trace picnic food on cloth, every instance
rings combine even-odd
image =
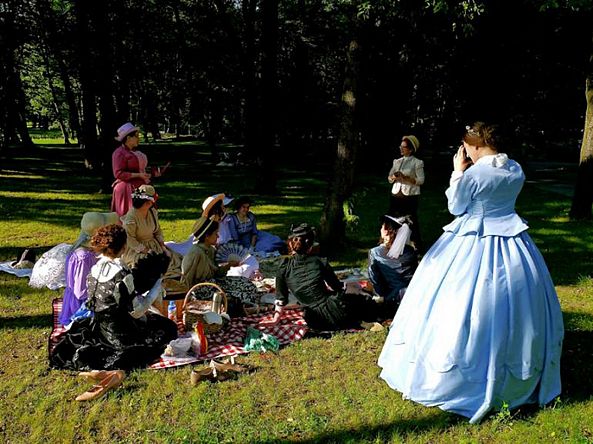
[[[198,323],[202,323],[205,334],[215,333],[221,330],[225,323],[225,317],[220,315],[226,313],[228,306],[227,297],[225,291],[215,283],[209,282],[195,284],[187,293],[183,305],[183,321],[187,331],[193,330]],[[202,287],[212,287],[216,290],[213,295],[211,300],[196,299],[194,291]],[[220,305],[216,307],[216,298],[221,297]]]

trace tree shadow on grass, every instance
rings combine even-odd
[[[9,246],[0,247],[0,262],[11,261],[17,260],[17,255],[21,254],[24,249],[23,247]],[[42,246],[28,247],[28,249],[33,251],[35,255],[36,259],[39,259],[43,253],[53,247],[53,246]],[[8,274],[3,273],[3,277],[12,276],[17,277],[16,275]],[[2,281],[0,278],[0,282]]]
[[[593,358],[593,331],[566,331],[563,344],[563,350],[561,360],[562,392],[562,398],[568,402],[580,402],[593,397],[593,381],[591,378],[591,370]]]
[[[32,315],[0,318],[0,330],[7,329],[39,328],[51,328],[53,324],[52,323],[52,315],[49,314],[45,315]]]
[[[284,443],[293,443],[297,442],[302,444],[358,442],[364,441],[373,442],[391,442],[394,436],[404,440],[410,435],[437,430],[443,431],[452,426],[458,423],[467,420],[460,416],[439,411],[435,408],[435,414],[425,418],[415,419],[404,419],[381,425],[362,427],[354,430],[350,429],[322,433],[312,438],[299,440],[291,439],[280,440],[278,439],[257,441],[261,444]]]

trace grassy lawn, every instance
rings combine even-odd
[[[538,182],[545,174],[533,170],[518,203],[520,214],[529,222],[531,234],[545,256],[560,297],[567,329],[562,362],[564,392],[559,400],[544,409],[529,408],[494,414],[477,426],[470,426],[464,418],[405,401],[378,378],[377,359],[387,332],[336,335],[330,339],[306,339],[282,349],[276,355],[248,355],[240,359],[255,368],[255,372],[230,382],[189,386],[190,366],[164,371],[134,371],[119,388],[98,401],[86,404],[74,402],[74,397],[89,387],[72,372],[48,370],[46,348],[51,326],[51,300],[62,293],[30,288],[25,280],[0,272],[0,442],[270,442],[349,442],[353,443],[408,442],[593,442],[593,387],[589,367],[593,361],[593,249],[593,229],[590,223],[568,222],[569,198]],[[82,166],[80,150],[56,146],[16,152],[12,159],[0,159],[0,262],[14,258],[20,248],[36,247],[40,253],[59,243],[74,241],[78,235],[80,217],[85,210],[108,211],[110,195],[97,194],[98,180]],[[169,174],[155,182],[159,194],[160,218],[167,240],[186,240],[204,197],[227,190],[235,195],[248,194],[255,181],[248,167],[237,169],[213,166],[204,147],[194,142],[142,145],[152,164],[174,160]],[[327,168],[293,167],[280,169],[280,197],[251,195],[260,227],[284,237],[291,223],[306,221],[317,226],[322,209]],[[376,176],[361,176],[354,210],[361,222],[349,232],[347,247],[330,258],[335,267],[365,267],[366,251],[377,243],[378,217],[387,205],[388,188],[382,171]],[[420,217],[425,242],[430,246],[450,219],[443,194],[448,180],[442,169],[429,164]],[[569,171],[546,172],[544,177],[568,184],[572,181]]]

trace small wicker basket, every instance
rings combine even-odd
[[[190,288],[185,297],[182,310],[183,314],[183,321],[186,331],[191,331],[199,321],[203,326],[205,334],[211,334],[220,331],[223,327],[226,319],[223,317],[223,324],[210,324],[205,322],[204,314],[212,311],[213,300],[199,300],[194,298],[192,294],[197,288],[205,286],[212,286],[221,294],[222,298],[220,314],[226,313],[228,305],[226,293],[224,291],[221,287],[214,283],[208,282],[202,282],[204,283],[199,283]]]

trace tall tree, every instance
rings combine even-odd
[[[113,27],[111,19],[115,14],[111,15],[109,11],[115,11],[116,6],[115,2],[104,0],[99,2],[94,2],[94,28],[93,39],[98,61],[101,67],[95,74],[100,115],[99,126],[99,135],[98,158],[101,174],[101,191],[105,193],[111,193],[111,184],[113,180],[111,158],[114,147],[113,137],[117,126],[114,99],[112,44]]]
[[[259,127],[259,147],[256,158],[258,172],[256,176],[256,191],[261,194],[277,194],[277,181],[275,168],[274,153],[276,143],[277,121],[277,100],[278,18],[278,0],[262,0],[262,70],[261,93],[261,117]]]
[[[72,8],[67,2],[54,2],[50,0],[36,0],[37,21],[37,26],[41,49],[47,56],[48,67],[53,62],[64,92],[64,100],[67,106],[68,125],[71,137],[79,138],[80,128],[80,119],[76,95],[71,77],[71,73],[74,64],[70,65],[66,61],[69,57],[73,48],[69,44],[72,40],[70,36],[74,22],[70,12]]]
[[[98,155],[98,148],[99,146],[97,138],[96,85],[94,74],[96,71],[94,52],[92,46],[93,39],[92,26],[92,11],[91,3],[83,0],[77,0],[75,3],[77,23],[78,47],[77,57],[79,68],[79,78],[81,90],[82,102],[82,120],[81,131],[79,137],[79,142],[85,153],[85,162],[88,168],[100,170],[100,159]]]
[[[20,137],[20,143],[24,146],[30,147],[34,145],[29,134],[27,126],[26,97],[20,75],[19,61],[17,55],[17,50],[32,37],[28,31],[31,25],[31,4],[27,2],[0,2],[0,48],[3,65],[2,74],[3,87],[2,98],[6,106],[6,119],[3,126],[4,142],[8,144],[17,142],[16,137]]]
[[[256,42],[257,20],[257,0],[242,0],[241,9],[243,28],[244,51],[241,52],[241,57],[243,76],[244,109],[243,110],[245,150],[249,157],[255,159],[257,155],[259,127],[259,109],[256,74],[257,45]]]
[[[343,206],[346,200],[351,196],[353,187],[356,168],[356,161],[360,138],[357,122],[358,79],[360,68],[360,48],[357,39],[353,38],[348,45],[347,58],[344,81],[340,104],[340,116],[338,138],[337,154],[333,171],[333,179],[328,189],[328,195],[326,199],[320,223],[320,238],[325,251],[329,251],[342,243],[345,237],[345,217]]]
[[[592,44],[586,73],[585,88],[586,110],[582,143],[581,144],[579,164],[575,189],[570,214],[571,219],[591,219],[592,215],[593,195],[593,46]]]

